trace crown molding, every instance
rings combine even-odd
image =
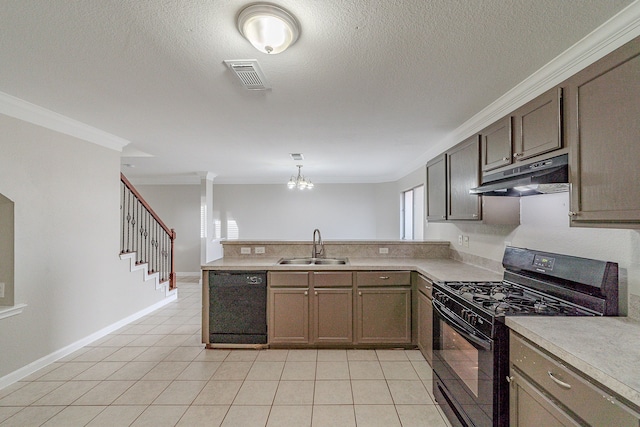
[[[485,108],[465,122],[444,138],[433,145],[431,149],[406,168],[404,172],[413,171],[431,159],[501,118],[548,90],[558,85],[573,75],[640,35],[640,0],[636,0],[586,36],[577,42]],[[400,180],[406,173],[396,178]]]
[[[0,92],[0,113],[12,117],[49,129],[99,145],[117,151],[122,151],[123,147],[131,142],[124,139],[52,111],[7,94]]]

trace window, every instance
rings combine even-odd
[[[401,232],[401,239],[406,240],[422,240],[423,236],[424,206],[424,186],[421,185],[410,190],[404,191],[402,195],[401,217],[402,219],[401,223],[402,227]]]

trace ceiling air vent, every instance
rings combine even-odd
[[[265,76],[256,60],[225,60],[224,62],[229,68],[240,80],[247,90],[264,90],[271,89],[271,87],[267,81]]]

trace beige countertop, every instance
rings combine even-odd
[[[351,271],[380,270],[409,270],[416,271],[433,280],[463,280],[498,281],[502,279],[502,275],[492,271],[450,259],[387,258],[355,258],[349,257],[349,263],[345,265],[277,265],[279,258],[257,257],[233,257],[229,258],[223,258],[209,263],[202,266],[202,270],[243,270],[294,271],[336,271],[347,270]]]
[[[505,321],[507,326],[562,360],[628,400],[640,408],[640,323],[625,317],[548,317],[508,316]]]

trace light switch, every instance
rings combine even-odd
[[[265,247],[255,247],[254,249],[254,253],[257,254],[264,254],[265,252]]]
[[[389,253],[389,249],[387,248],[379,248],[379,254],[387,254]]]
[[[252,254],[251,253],[251,248],[249,247],[241,247],[241,254],[246,255]]]
[[[464,247],[469,247],[469,236],[463,236],[463,243]]]

